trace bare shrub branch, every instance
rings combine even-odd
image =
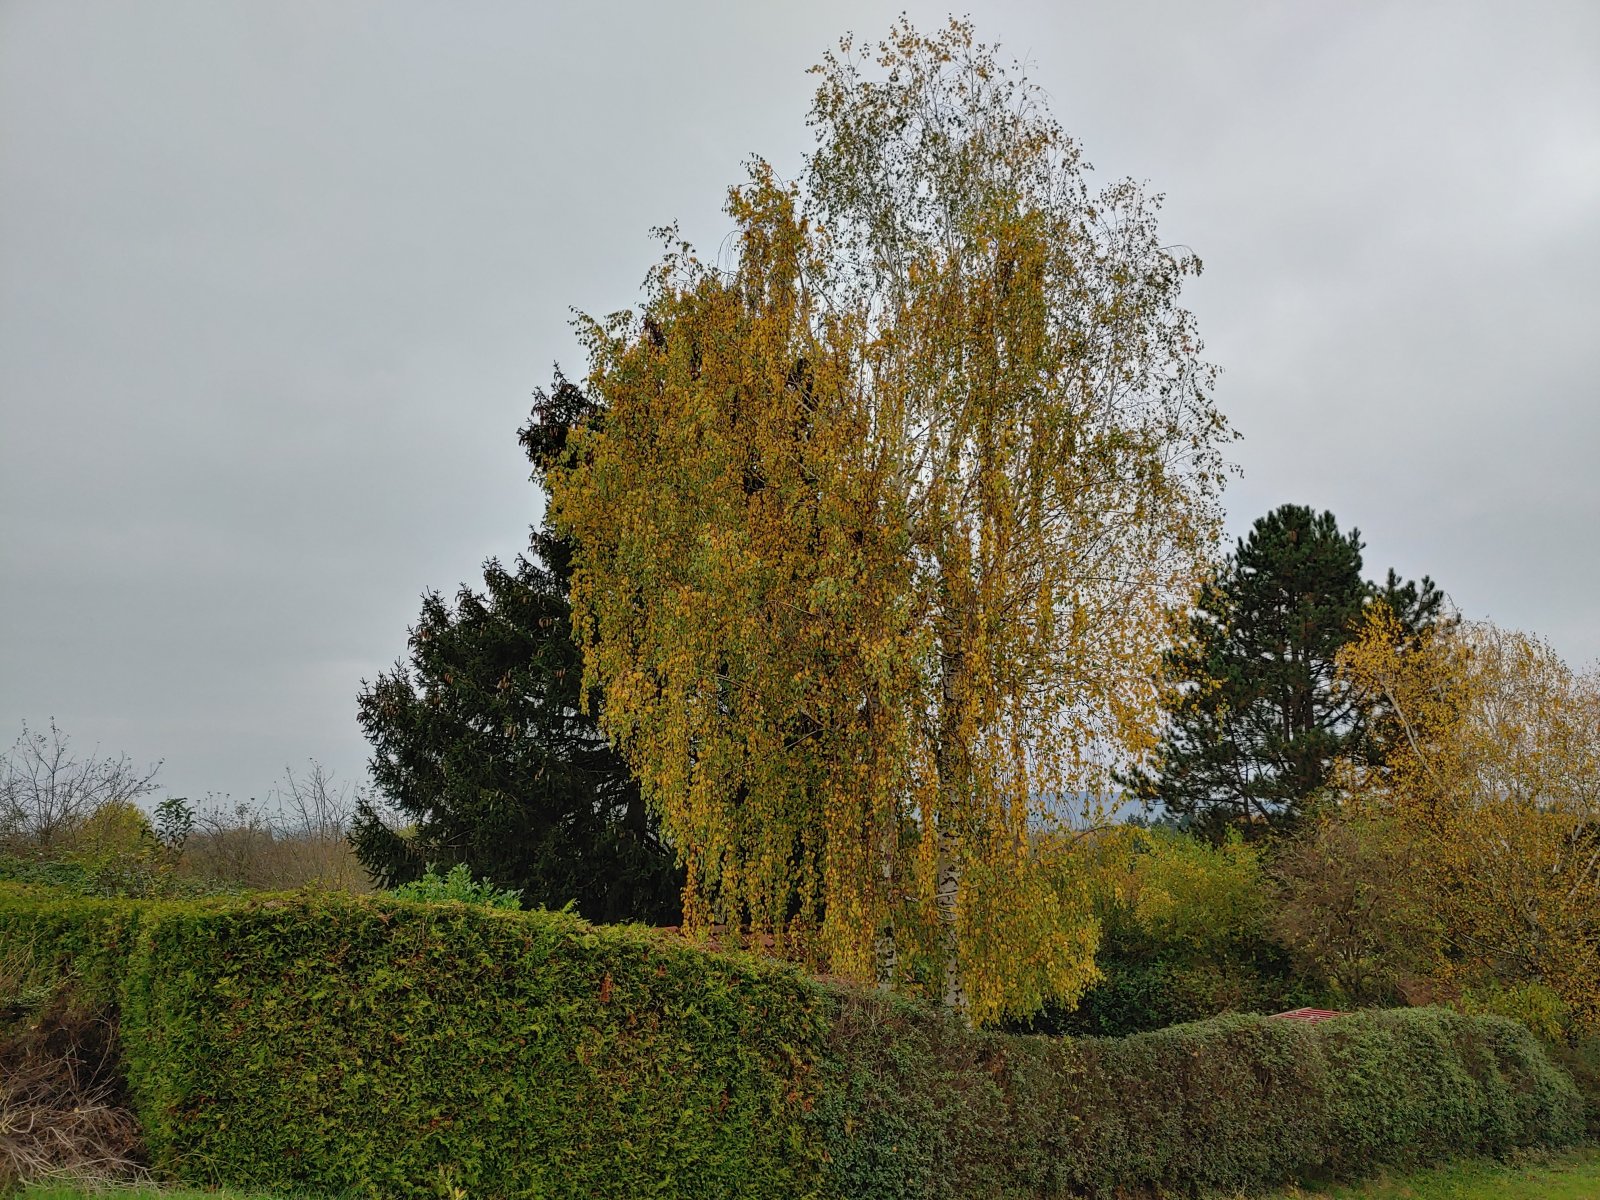
[[[81,760],[72,754],[69,737],[60,730],[52,716],[47,732],[30,730],[24,721],[21,733],[0,763],[0,840],[46,850],[72,833],[91,813],[108,802],[134,802],[153,791],[161,761],[140,769],[123,753],[114,758],[102,756],[97,749]]]

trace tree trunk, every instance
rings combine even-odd
[[[964,1023],[970,1024],[969,1012],[960,961],[957,919],[961,873],[958,840],[945,829],[939,832],[939,857],[935,886],[935,900],[941,927],[945,961],[943,1003],[946,1008],[958,1015]]]
[[[964,735],[967,707],[972,701],[972,683],[966,649],[977,626],[978,604],[973,577],[972,546],[964,528],[959,528],[938,549],[940,579],[939,627],[939,708],[933,757],[937,777],[938,811],[934,816],[937,854],[935,900],[944,957],[943,1005],[970,1027],[970,1011],[963,976],[958,918],[962,882],[963,838],[970,837],[973,807],[971,764]]]
[[[895,855],[899,834],[895,820],[889,820],[880,836],[878,849],[881,895],[886,910],[874,939],[875,981],[878,989],[885,992],[893,990],[898,962],[898,954],[894,916],[894,893]]]
[[[891,917],[885,919],[880,925],[874,940],[874,951],[875,983],[879,991],[888,992],[893,990],[898,961],[897,954],[897,945],[893,921]]]

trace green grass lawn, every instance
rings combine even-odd
[[[1534,1158],[1512,1165],[1481,1162],[1461,1162],[1425,1171],[1365,1183],[1279,1193],[1271,1200],[1600,1200],[1600,1148],[1593,1147],[1571,1153]],[[164,1191],[152,1188],[129,1188],[95,1191],[59,1185],[24,1188],[18,1200],[247,1200],[236,1193],[217,1193]]]
[[[1565,1154],[1542,1156],[1511,1165],[1467,1160],[1424,1171],[1362,1183],[1286,1192],[1273,1200],[1600,1200],[1600,1148],[1593,1147]]]

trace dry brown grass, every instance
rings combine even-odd
[[[23,948],[14,947],[0,958],[0,1195],[27,1183],[49,1180],[125,1181],[139,1177],[143,1153],[139,1125],[125,1102],[114,1023],[103,1016],[82,1011],[71,1004],[66,980],[42,980]]]
[[[223,884],[251,890],[285,890],[306,887],[355,892],[371,891],[373,885],[346,837],[361,792],[346,784],[337,784],[329,771],[313,760],[302,774],[289,769],[264,805],[253,802],[230,804],[212,798],[194,810],[193,829],[183,844],[179,870]]]

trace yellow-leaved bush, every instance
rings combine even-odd
[[[1438,969],[1471,999],[1518,997],[1537,1024],[1552,1024],[1548,995],[1559,997],[1569,1019],[1590,1032],[1600,1030],[1600,675],[1575,672],[1543,640],[1483,622],[1466,623],[1413,640],[1404,638],[1384,609],[1374,610],[1363,633],[1340,657],[1347,680],[1382,697],[1392,729],[1387,756],[1377,765],[1346,764],[1344,783],[1352,812],[1374,814],[1393,823],[1415,849],[1404,885],[1428,907],[1447,949]]]

